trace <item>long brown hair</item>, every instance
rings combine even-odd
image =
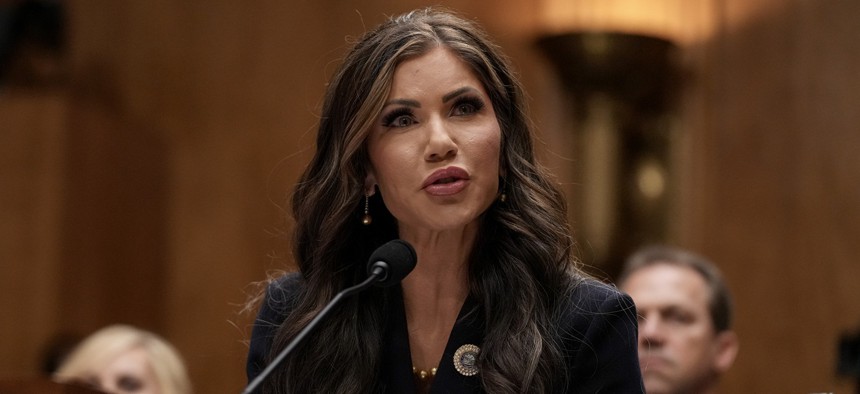
[[[293,253],[304,280],[291,312],[276,336],[271,354],[276,354],[340,291],[364,277],[364,263],[374,248],[397,236],[397,224],[378,195],[369,200],[374,220],[370,227],[360,224],[364,205],[363,185],[369,163],[365,140],[386,99],[396,67],[405,60],[424,53],[437,46],[445,46],[473,69],[488,93],[501,128],[501,185],[507,201],[496,201],[482,217],[481,229],[470,257],[470,293],[478,300],[486,326],[479,362],[483,389],[492,393],[549,392],[566,387],[566,369],[554,323],[578,272],[571,261],[572,242],[566,222],[566,209],[563,196],[535,160],[530,125],[526,117],[522,89],[506,58],[475,23],[447,11],[428,7],[392,18],[358,40],[328,85],[319,126],[315,154],[298,183],[291,200],[295,223]],[[293,355],[268,383],[268,392],[310,392],[355,393],[380,391],[379,362],[389,298],[385,289],[373,289],[347,300]]]

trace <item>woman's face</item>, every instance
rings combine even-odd
[[[377,184],[387,207],[396,219],[402,236],[405,231],[441,231],[457,229],[476,223],[481,214],[491,205],[498,192],[501,132],[492,104],[481,82],[467,65],[444,47],[438,47],[422,55],[405,61],[395,70],[390,93],[367,141],[371,165],[367,181],[368,185]]]
[[[154,374],[150,366],[146,350],[140,346],[122,353],[89,378],[89,384],[103,391],[114,394],[160,394],[161,391]]]

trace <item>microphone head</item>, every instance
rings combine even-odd
[[[368,275],[372,274],[374,268],[379,267],[384,268],[384,275],[377,281],[376,285],[382,287],[388,287],[396,284],[403,280],[414,268],[417,263],[417,257],[413,247],[405,241],[399,239],[395,239],[384,244],[375,250],[370,257],[367,266],[367,271]]]

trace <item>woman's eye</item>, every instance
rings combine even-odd
[[[454,105],[452,113],[456,116],[461,116],[470,115],[476,113],[482,109],[484,105],[482,100],[476,98],[472,98],[469,97],[458,100]]]
[[[143,382],[135,377],[127,376],[122,376],[117,383],[117,387],[126,392],[134,392],[138,391],[143,388]]]
[[[470,104],[461,104],[455,109],[455,113],[461,115],[467,115],[476,112],[476,109]]]
[[[412,111],[406,108],[402,108],[394,111],[385,116],[383,120],[383,125],[386,127],[407,127],[412,125],[416,123],[416,121],[412,112]]]
[[[390,123],[390,126],[397,127],[404,127],[412,125],[415,121],[409,116],[399,116]]]

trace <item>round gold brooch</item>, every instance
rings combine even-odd
[[[453,362],[456,370],[461,374],[465,376],[475,376],[478,372],[477,359],[480,349],[478,346],[470,344],[466,344],[457,349],[453,357]]]

